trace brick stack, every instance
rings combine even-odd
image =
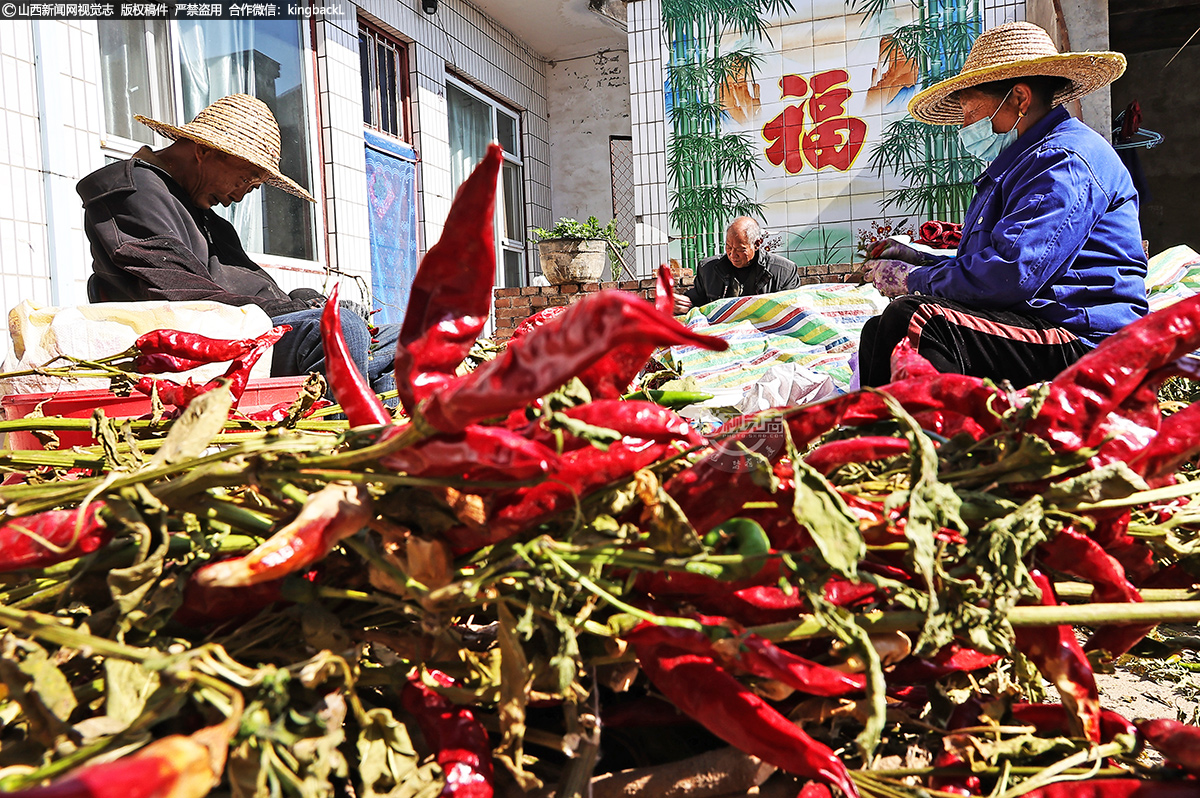
[[[557,285],[516,288],[499,288],[494,291],[496,326],[494,337],[498,339],[507,339],[521,322],[535,313],[547,307],[570,305],[588,294],[605,289],[617,289],[637,293],[652,302],[654,298],[656,279],[651,278],[634,281],[577,283],[568,282]],[[690,277],[677,283],[677,290],[685,290],[691,283]]]

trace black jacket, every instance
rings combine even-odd
[[[109,164],[83,178],[76,186],[85,208],[84,229],[91,244],[97,292],[104,301],[170,300],[210,300],[237,306],[256,303],[271,317],[308,308],[309,304],[291,299],[266,271],[248,257],[233,226],[210,209],[199,208],[181,186],[159,167],[137,157]]]
[[[800,279],[795,264],[779,255],[760,249],[755,259],[741,270],[735,268],[726,255],[709,258],[702,262],[697,270],[693,286],[685,292],[694,306],[700,306],[722,298],[773,293],[800,287]]]

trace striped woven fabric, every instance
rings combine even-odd
[[[862,325],[871,317],[879,314],[887,302],[872,286],[828,283],[807,286],[775,294],[720,300],[690,311],[682,321],[694,330],[726,339],[731,345],[725,352],[711,352],[692,347],[676,347],[662,357],[666,364],[681,374],[696,379],[701,390],[715,393],[745,388],[758,380],[775,364],[792,362],[831,378],[844,391],[851,379],[850,356],[856,350]]]
[[[1186,245],[1179,245],[1158,253],[1150,259],[1146,281],[1149,301],[1152,312],[1158,310],[1180,300],[1200,293],[1200,254]]]

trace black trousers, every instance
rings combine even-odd
[[[905,338],[940,371],[989,378],[995,381],[1008,380],[1016,389],[1052,378],[1093,348],[1069,331],[1044,321],[1010,312],[977,309],[946,299],[916,295],[895,298],[881,314],[866,323],[861,334],[859,358],[860,379],[863,386],[877,387],[890,382],[890,355],[895,346]]]

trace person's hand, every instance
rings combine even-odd
[[[867,260],[896,260],[917,266],[927,265],[937,259],[927,253],[893,238],[886,238],[877,241],[867,253]]]
[[[864,268],[864,276],[884,296],[892,298],[909,293],[907,286],[907,274],[916,267],[901,260],[889,259],[867,261]]]
[[[689,297],[682,293],[677,293],[674,297],[674,311],[675,315],[684,314],[693,307],[693,304]]]
[[[321,308],[325,305],[326,298],[323,294],[313,288],[304,287],[291,290],[288,296],[295,301],[302,303],[307,308]]]

